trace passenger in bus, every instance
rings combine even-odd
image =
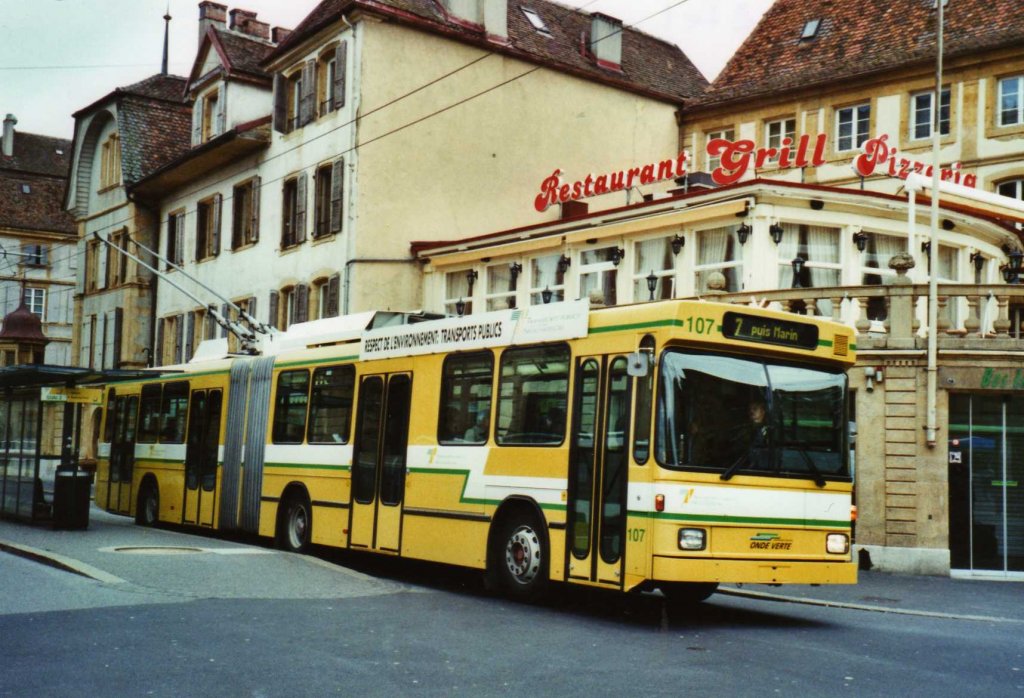
[[[485,411],[478,414],[477,419],[474,425],[467,429],[464,435],[464,441],[471,443],[481,443],[487,441],[489,430],[489,412]]]
[[[748,407],[749,423],[748,430],[750,462],[751,467],[758,468],[764,468],[769,464],[767,411],[765,403],[760,397],[754,397],[749,403]]]

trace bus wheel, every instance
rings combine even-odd
[[[495,575],[502,590],[513,598],[526,601],[534,601],[541,597],[546,589],[548,581],[548,553],[542,529],[532,516],[527,518],[519,517],[507,517],[499,531],[492,561],[495,568]]]
[[[278,522],[277,539],[278,548],[293,552],[304,552],[309,546],[312,523],[311,508],[308,498],[301,494],[291,494],[284,500]]]
[[[145,526],[153,526],[158,522],[159,516],[159,496],[157,487],[152,480],[148,480],[142,486],[138,497],[135,520],[137,524]]]
[[[692,606],[709,598],[717,589],[719,585],[717,582],[703,583],[692,582],[688,583],[669,583],[663,584],[659,587],[671,605],[678,607]]]

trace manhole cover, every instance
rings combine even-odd
[[[205,552],[202,548],[173,546],[131,546],[127,547],[116,547],[112,549],[113,552],[149,555],[170,555],[200,553]]]

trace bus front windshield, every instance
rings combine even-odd
[[[662,357],[656,420],[657,461],[666,468],[720,472],[723,480],[739,473],[810,478],[824,485],[824,479],[848,479],[846,380],[845,373],[771,361],[668,349]]]

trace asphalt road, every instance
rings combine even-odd
[[[718,594],[685,614],[669,615],[657,595],[627,596],[563,589],[541,606],[520,605],[488,594],[475,573],[328,551],[323,560],[161,530],[144,533],[153,549],[117,550],[97,540],[89,562],[115,573],[98,581],[0,552],[0,696],[526,696],[765,696],[995,696],[1024,695],[1024,623],[1018,618],[973,619],[879,612]],[[55,548],[72,539],[68,536],[50,539]]]

